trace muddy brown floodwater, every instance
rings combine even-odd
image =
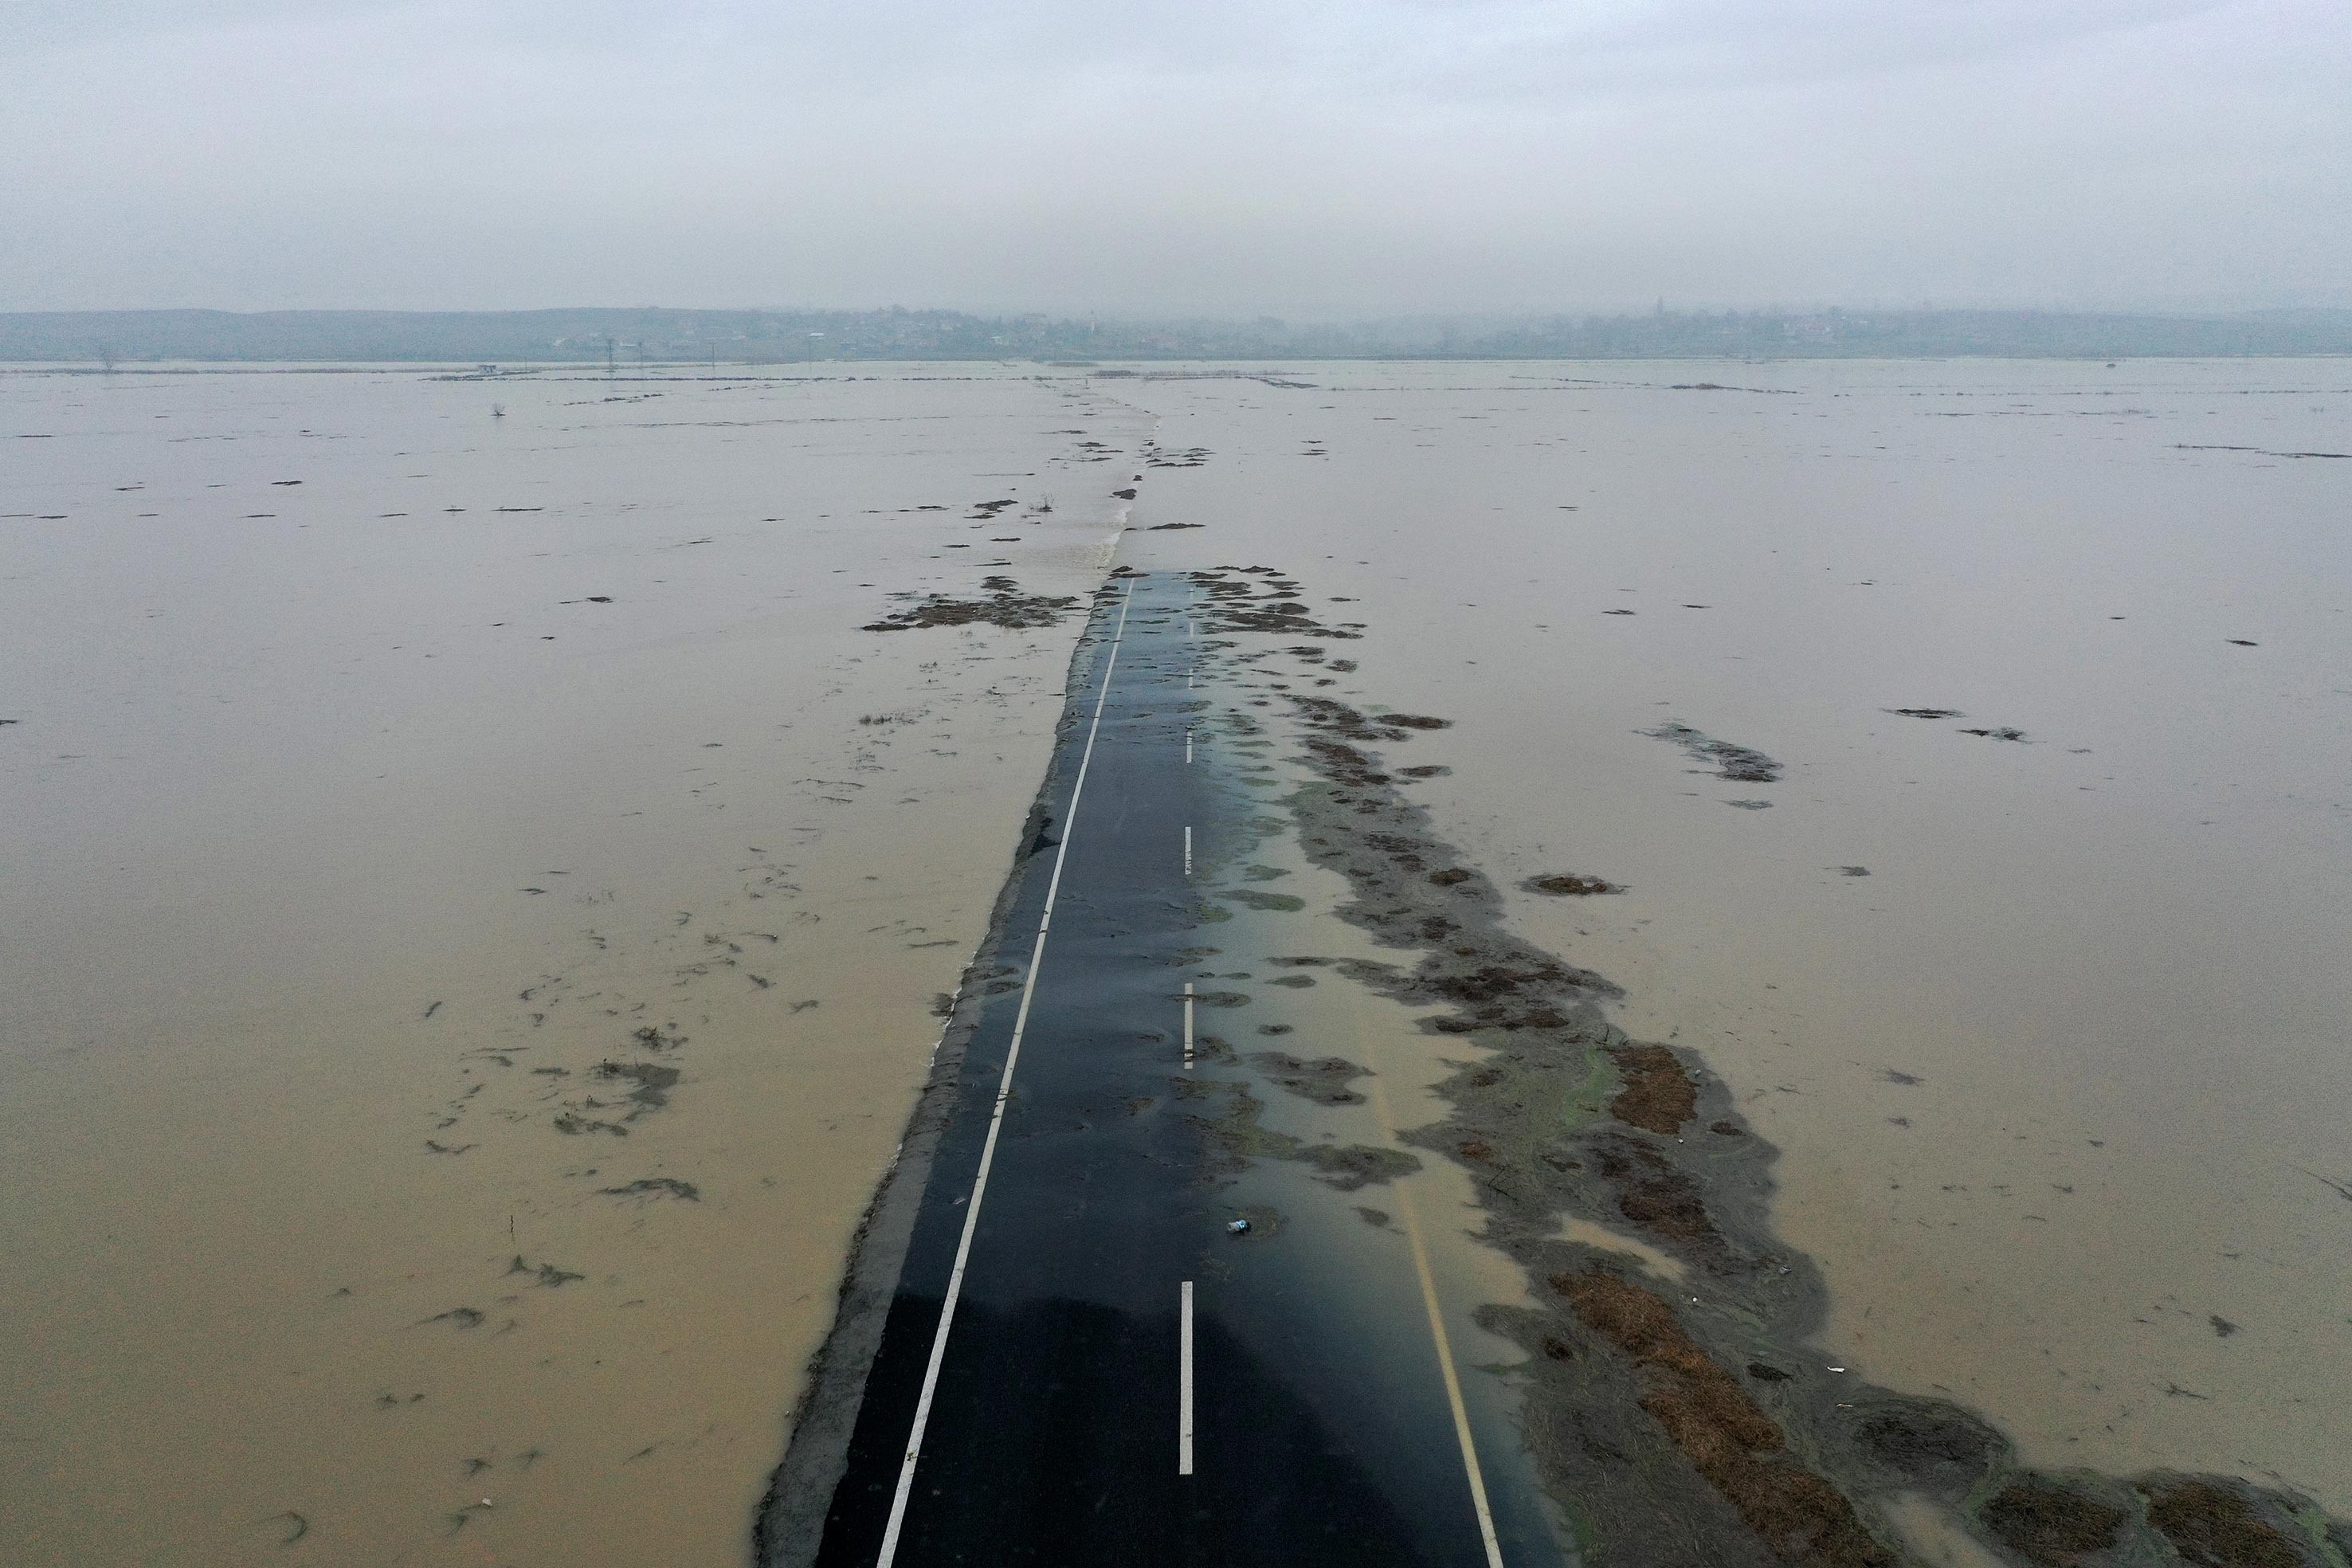
[[[9,879],[0,1037],[0,1557],[14,1564],[739,1563],[807,1357],[828,1323],[843,1258],[939,1035],[934,1009],[979,942],[1048,751],[1081,601],[1105,571],[1143,425],[1073,377],[863,366],[857,375],[437,378],[430,373],[1,374],[0,858]]]

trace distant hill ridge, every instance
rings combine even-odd
[[[1248,321],[1107,320],[1025,315],[987,317],[940,310],[795,310],[645,308],[475,311],[295,310],[246,313],[199,310],[0,313],[0,361],[104,363],[163,360],[323,363],[799,363],[813,360],[1124,360],[1385,358],[1828,358],[1975,356],[2094,358],[2352,354],[2352,310],[2309,309],[2181,315],[2001,310],[1826,310],[1423,319],[1295,326],[1265,316]]]

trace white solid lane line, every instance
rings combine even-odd
[[[1178,1473],[1183,1477],[1193,1474],[1194,1444],[1193,1353],[1193,1282],[1188,1280],[1181,1282],[1180,1299],[1180,1406]]]
[[[927,1426],[1026,1026],[1052,913],[1118,658],[1134,586],[1131,579],[1126,592],[1066,815],[1000,1082],[932,1345],[876,1567],[889,1568],[895,1558]]]

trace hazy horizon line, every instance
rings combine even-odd
[[[0,316],[80,316],[198,313],[235,316],[320,315],[484,316],[564,312],[706,312],[791,315],[954,315],[981,319],[1094,320],[1129,323],[1255,324],[1271,321],[1297,326],[1533,321],[1581,317],[1819,316],[1839,314],[1977,314],[2130,317],[2236,316],[2291,312],[2352,312],[2352,295],[2262,302],[2188,300],[2128,303],[1849,300],[1748,301],[1657,300],[1549,305],[1336,310],[1322,307],[1196,309],[1178,307],[1052,305],[997,306],[940,302],[842,304],[644,301],[622,304],[570,301],[540,304],[232,306],[181,303],[62,307],[0,305]]]

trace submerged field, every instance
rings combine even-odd
[[[939,1028],[935,1010],[980,940],[1059,715],[1076,599],[1100,580],[1120,507],[1106,458],[1138,425],[1080,382],[914,372],[843,380],[450,380],[406,372],[0,379],[9,472],[1,536],[0,838],[11,880],[0,1098],[6,1407],[0,1423],[0,1555],[16,1563],[737,1562],[854,1228],[897,1139]],[[929,630],[863,631],[937,595],[978,608]]]
[[[1616,1410],[1606,1441],[1689,1453],[1772,1415],[1844,1487],[1877,1461],[1819,1448],[1849,1377],[1876,1411],[1948,1400],[2041,1476],[2238,1475],[2352,1514],[2339,1392],[2352,1385],[2346,879],[2352,868],[2350,364],[2316,361],[2213,364],[1322,365],[1250,374],[885,368],[867,377],[445,378],[405,372],[0,377],[11,470],[0,527],[0,840],[15,889],[0,1065],[9,1400],[0,1424],[0,1524],[23,1562],[737,1562],[860,1214],[897,1139],[1044,772],[1083,608],[1114,561],[1194,584],[1226,712],[1201,739],[1241,809],[1203,841],[1204,942],[1250,977],[1205,1002],[1207,1047],[1252,1087],[1202,1111],[1240,1156],[1283,1155],[1241,1184],[1301,1248],[1367,1261],[1425,1239],[1489,1462],[1553,1489],[1553,1527],[1604,1542],[1623,1520],[1580,1509],[1558,1401]],[[1872,1562],[1869,1529],[1932,1562],[2006,1518],[2030,1539],[2049,1498],[1944,1498],[1932,1463],[1850,1519],[1791,1481],[1698,1466],[1736,1515],[1795,1508],[1830,1559]],[[2039,1550],[2117,1506],[2147,1552],[2229,1524],[2227,1498],[2096,1479]],[[1701,1363],[1735,1331],[1770,1371],[1727,1393]],[[1512,1029],[1573,1034],[1570,1055],[1514,1056]],[[1538,1308],[1591,1342],[1553,1359]]]

